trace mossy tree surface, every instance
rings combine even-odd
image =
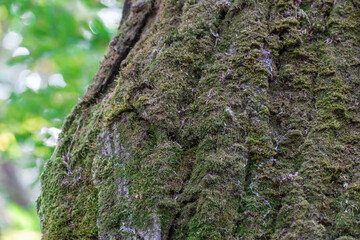
[[[87,93],[66,120],[58,146],[52,157],[46,164],[42,179],[42,192],[38,202],[38,211],[42,221],[43,239],[332,239],[360,239],[360,2],[356,0],[228,0],[148,0],[137,2],[119,29],[119,35],[110,43],[108,52]]]

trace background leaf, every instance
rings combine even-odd
[[[121,16],[122,1],[112,0],[85,0],[79,1],[61,0],[1,0],[0,5],[0,200],[0,230],[0,238],[9,239],[16,238],[20,240],[24,230],[28,231],[39,232],[39,220],[36,214],[33,202],[39,194],[39,176],[44,162],[50,158],[64,119],[84,93],[96,72],[110,40],[116,34],[116,27],[109,27],[109,20],[101,13],[105,10],[115,14],[117,21]]]

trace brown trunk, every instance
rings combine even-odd
[[[46,164],[42,179],[42,193],[38,201],[38,211],[43,220],[42,227],[45,239],[334,239],[360,239],[360,113],[359,109],[360,91],[360,0],[257,0],[140,0],[133,4],[128,16],[121,24],[118,36],[111,41],[108,52],[86,94],[66,120],[60,142],[53,156]]]

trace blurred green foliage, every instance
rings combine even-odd
[[[14,220],[13,221],[12,227],[16,229],[28,230],[33,231],[40,231],[40,227],[39,223],[37,219],[37,215],[35,207],[31,206],[29,209],[25,209],[13,202],[9,202],[7,205],[7,209],[8,217]],[[22,217],[17,217],[20,216]]]
[[[102,17],[108,13],[121,13],[122,3],[118,0],[80,0],[76,1],[66,0],[0,0],[0,56],[0,162],[11,162],[15,166],[19,175],[32,169],[33,176],[19,181],[29,181],[23,190],[31,194],[33,190],[26,187],[38,185],[38,178],[44,161],[50,158],[55,142],[56,137],[65,117],[83,94],[97,70],[111,38],[116,33],[116,28],[110,28]],[[11,195],[6,193],[6,186],[0,186],[1,196],[7,196],[5,203],[8,207],[6,214],[8,218],[12,219],[13,227],[21,229],[29,228],[28,224],[33,224],[34,213],[31,206],[26,212],[11,202]],[[0,229],[6,227],[6,221],[0,219]],[[17,216],[22,216],[26,223],[19,219],[15,220]]]

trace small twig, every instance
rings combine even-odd
[[[210,26],[210,30],[211,34],[215,37],[216,41],[215,42],[215,47],[216,47],[219,40],[219,34],[218,33],[214,33],[211,28]]]
[[[73,174],[70,167],[69,163],[70,159],[70,152],[65,152],[65,155],[63,155],[63,160],[67,167],[68,174],[69,176],[73,176]],[[63,142],[64,149],[66,150],[66,148]]]
[[[70,144],[69,149],[68,147],[68,151],[69,153],[72,148],[73,143],[76,136],[80,127],[80,125],[81,119],[79,119],[77,128]]]
[[[97,118],[90,131],[92,131],[95,126],[99,120],[99,119],[107,105],[110,99],[110,95],[109,95],[107,100],[104,106],[101,110]]]
[[[65,164],[66,164],[68,173],[69,176],[73,176],[73,174],[70,167],[70,162],[71,150],[73,145],[74,139],[75,139],[80,127],[80,125],[81,119],[79,119],[77,128],[69,146],[68,147],[67,151],[66,152],[66,147],[64,143],[63,144],[65,152],[65,155],[63,155],[63,159]]]

